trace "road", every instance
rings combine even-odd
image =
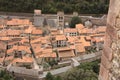
[[[80,62],[86,60],[92,59],[93,58],[100,57],[102,52],[102,51],[94,53],[91,54],[87,54],[76,57],[72,58]],[[71,63],[71,60],[67,60],[67,61],[57,63],[60,65],[63,64]]]

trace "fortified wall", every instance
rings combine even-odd
[[[106,39],[105,40],[104,49],[102,55],[100,69],[99,80],[120,80],[120,0],[110,0],[109,11],[107,21]]]
[[[84,22],[87,20],[90,20],[94,25],[103,26],[107,25],[106,24],[106,16],[107,18],[106,14],[105,17],[104,14],[99,14],[100,16],[104,16],[103,17],[99,17],[95,18],[97,17],[93,17],[91,16],[96,16],[96,14],[80,14],[78,15],[74,13],[72,14],[66,14],[64,15],[65,19],[64,17],[65,21],[64,19],[65,22],[70,22],[73,16],[76,15],[80,17],[83,23]],[[31,20],[33,20],[33,18],[34,14],[32,13],[20,13],[6,12],[0,12],[0,15],[5,16],[10,16],[8,17],[12,16],[12,18],[16,18],[14,17],[21,18],[27,18]],[[57,19],[57,14],[43,14],[44,16],[42,17],[45,17],[47,19]]]

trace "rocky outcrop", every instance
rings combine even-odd
[[[105,40],[104,49],[102,55],[100,69],[99,80],[120,80],[120,0],[110,0],[109,11],[107,21],[106,39]]]

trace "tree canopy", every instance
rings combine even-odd
[[[30,13],[32,12],[33,14],[33,10],[36,9],[41,9],[43,13],[57,13],[57,11],[64,11],[66,13],[71,13],[75,11],[80,12],[78,13],[89,14],[102,14],[107,13],[108,9],[109,0],[0,0],[0,11],[16,12],[26,12]]]
[[[99,62],[100,64],[100,60],[97,60],[95,61],[83,63],[80,64],[80,66],[73,68],[62,74],[60,75],[62,76],[54,76],[50,73],[47,74],[45,80],[98,80],[99,66],[100,68]]]
[[[14,80],[13,76],[5,71],[4,70],[0,70],[0,80]]]
[[[76,16],[74,17],[73,17],[70,23],[70,28],[75,28],[75,25],[78,24],[82,22],[80,18]]]

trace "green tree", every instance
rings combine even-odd
[[[79,69],[74,68],[72,69],[64,74],[64,75],[63,79],[66,80],[97,80],[98,79],[97,76],[93,71],[89,70]]]
[[[73,17],[70,23],[70,28],[75,28],[75,25],[79,23],[83,23],[82,22],[80,18],[76,16],[77,17]]]
[[[54,80],[62,80],[61,76],[56,76]]]
[[[0,0],[0,6],[1,4],[0,11],[15,12],[24,12],[33,13],[33,10],[36,9],[41,9],[43,13],[55,13],[60,10],[65,11],[65,13],[70,13],[74,11],[78,11],[80,13],[84,13],[82,14],[88,13],[86,14],[91,14],[95,13],[96,14],[100,14],[107,13],[108,9],[109,0]]]
[[[54,76],[49,72],[48,72],[45,78],[45,80],[54,80]]]
[[[62,78],[63,76],[63,80],[98,80],[98,78],[99,66],[100,60],[95,60],[95,61],[83,63],[81,63],[81,65],[75,68],[71,69],[64,74],[63,74]]]
[[[5,71],[3,70],[1,70],[0,73],[0,80],[14,80],[13,76]]]

